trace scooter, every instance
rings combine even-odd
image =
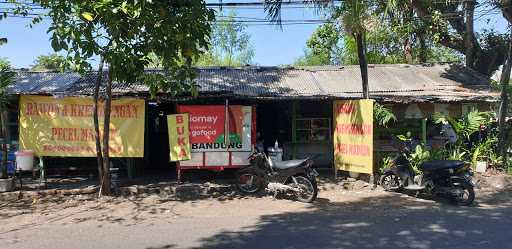
[[[423,193],[430,195],[434,195],[445,196],[449,198],[459,205],[471,205],[475,198],[474,187],[475,185],[471,178],[473,174],[469,165],[462,161],[452,160],[434,160],[425,162],[419,166],[423,174],[416,174],[407,159],[407,155],[411,151],[406,147],[400,151],[400,155],[395,160],[395,165],[385,170],[379,181],[381,186],[387,191],[401,191],[405,190],[414,191],[418,194]]]
[[[248,194],[253,194],[261,191],[265,189],[270,192],[274,192],[274,199],[280,193],[290,193],[294,195],[298,201],[307,203],[312,202],[316,199],[318,192],[316,177],[318,174],[312,167],[314,162],[310,159],[279,161],[273,161],[263,152],[256,151],[249,156],[250,165],[239,169],[236,174],[236,184],[238,189],[242,192]]]

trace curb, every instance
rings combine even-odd
[[[28,199],[38,197],[64,195],[81,195],[94,194],[98,192],[98,187],[94,186],[89,187],[76,189],[61,189],[39,190],[17,191],[2,193],[0,193],[0,201],[14,201],[23,199],[28,198]]]
[[[154,194],[166,196],[174,196],[178,199],[182,200],[206,198],[218,195],[230,195],[236,193],[236,191],[234,187],[230,185],[222,185],[206,183],[191,183],[178,185],[175,183],[168,183],[170,184],[156,185],[135,185],[118,188],[112,191],[114,196],[125,197],[145,196]],[[38,190],[17,191],[0,193],[0,201],[16,201],[26,199],[38,198],[48,196],[59,196],[86,195],[97,194],[100,189],[96,186],[88,186],[90,187],[75,189],[60,189]]]

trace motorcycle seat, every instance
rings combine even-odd
[[[421,169],[424,170],[430,171],[434,170],[449,169],[456,169],[461,167],[465,165],[465,162],[456,160],[432,160],[430,161],[425,162],[421,165]]]
[[[301,165],[308,159],[299,159],[301,160],[296,160],[278,161],[273,161],[273,167],[279,169],[284,169],[293,168]]]

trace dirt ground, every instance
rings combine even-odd
[[[10,248],[56,248],[59,240],[66,242],[65,238],[46,238],[44,231],[79,228],[81,232],[93,234],[103,227],[118,231],[110,226],[138,228],[150,224],[158,226],[172,226],[187,221],[182,227],[204,232],[203,237],[219,232],[215,228],[221,228],[225,222],[232,220],[238,225],[249,225],[266,216],[315,212],[327,215],[323,219],[333,213],[356,213],[360,215],[372,217],[384,217],[390,215],[404,215],[422,210],[430,212],[434,210],[447,210],[451,212],[468,212],[468,209],[451,206],[442,200],[433,200],[417,198],[404,194],[384,192],[379,188],[375,188],[361,181],[336,181],[322,178],[318,200],[311,205],[282,199],[275,200],[269,195],[253,196],[243,196],[228,186],[217,186],[211,183],[202,183],[202,189],[207,189],[199,194],[190,193],[186,186],[179,190],[187,193],[170,194],[164,191],[157,193],[147,193],[142,191],[138,194],[127,196],[97,198],[93,195],[48,196],[37,198],[27,198],[17,201],[0,201],[0,242]],[[491,216],[493,210],[512,210],[512,177],[503,175],[483,176],[474,177],[478,183],[476,204],[472,208],[482,214],[488,211]],[[83,239],[69,244],[63,243],[63,248],[94,248],[101,245],[110,248],[151,248],[154,244],[126,244],[116,241],[111,244],[99,244],[83,245]],[[196,247],[200,248],[207,247],[197,238],[191,237],[180,244],[173,246],[183,248]],[[190,222],[203,221],[214,218],[211,224],[204,224],[200,228],[191,226]],[[40,235],[37,237],[25,238],[25,234]],[[345,226],[357,226],[356,218],[353,223]],[[348,246],[345,248],[357,248]]]

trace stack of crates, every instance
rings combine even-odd
[[[15,173],[16,169],[16,155],[15,157],[16,146],[12,145],[11,145],[8,146],[7,157],[7,173],[12,175],[13,174]],[[3,158],[3,150],[0,149],[0,160],[4,159]]]
[[[15,155],[15,151],[11,150],[8,151],[7,160],[7,173],[10,174],[14,174],[16,169],[16,165],[15,160],[16,159]]]

